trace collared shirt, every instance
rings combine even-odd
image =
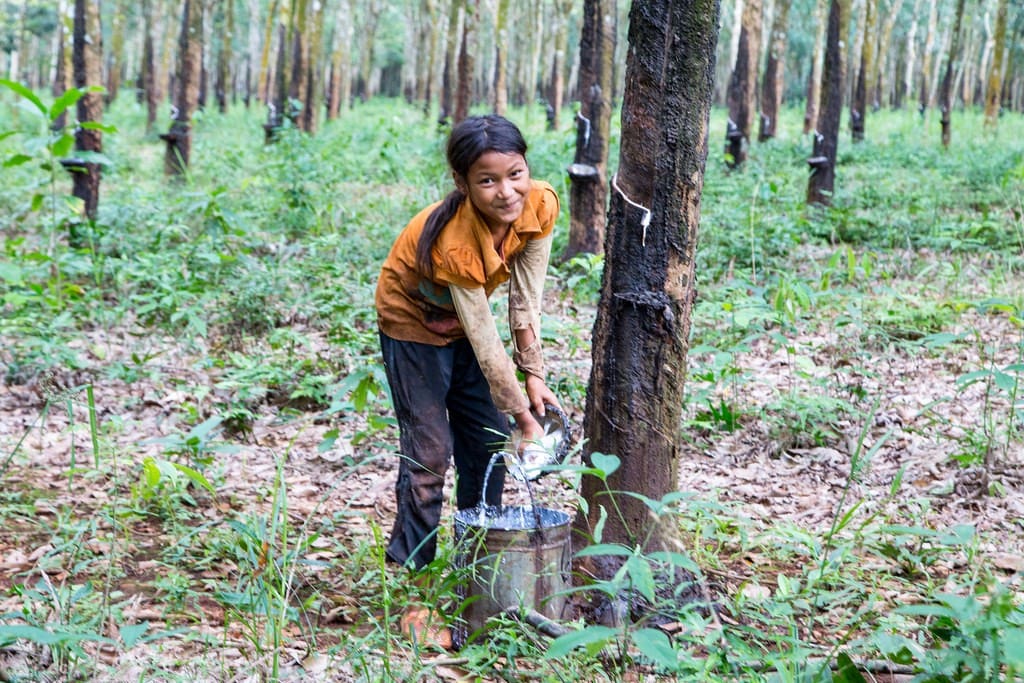
[[[557,196],[549,184],[535,180],[520,217],[514,222],[502,242],[500,251],[495,249],[488,225],[469,200],[463,201],[452,220],[441,230],[433,249],[434,278],[429,278],[416,267],[416,248],[426,220],[437,205],[431,205],[416,215],[398,236],[382,268],[376,294],[379,328],[391,338],[440,346],[468,336],[491,388],[498,409],[511,413],[525,409],[526,402],[515,376],[515,368],[500,340],[487,299],[499,285],[511,279],[509,290],[509,321],[514,341],[516,329],[532,328],[537,342],[529,349],[515,349],[517,363],[522,370],[543,376],[543,366],[540,360],[540,300],[550,252],[552,231],[560,207]]]

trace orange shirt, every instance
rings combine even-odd
[[[429,206],[416,215],[399,235],[383,265],[376,291],[376,302],[379,329],[393,339],[442,346],[467,335],[455,311],[449,285],[471,289],[482,287],[488,296],[510,277],[510,264],[530,241],[551,235],[559,208],[558,198],[551,186],[543,181],[534,181],[521,216],[513,223],[502,244],[501,254],[496,250],[487,224],[467,199],[463,201],[454,217],[442,230],[433,248],[434,277],[430,280],[416,268],[416,248],[425,222],[437,204]]]

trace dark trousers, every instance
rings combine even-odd
[[[396,340],[381,333],[380,340],[386,373],[399,426],[401,456],[396,492],[398,510],[387,551],[389,560],[419,569],[432,561],[436,553],[436,533],[442,510],[444,478],[451,456],[456,468],[456,503],[459,509],[472,508],[480,503],[486,469],[493,453],[501,449],[509,433],[509,418],[495,408],[487,382],[467,339],[463,339],[442,347]],[[500,505],[505,475],[504,461],[498,458],[487,482],[486,501],[488,505]]]

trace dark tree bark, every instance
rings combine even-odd
[[[146,125],[146,134],[151,133],[156,121],[158,106],[158,97],[156,75],[156,68],[151,11],[151,0],[144,0],[142,7],[144,18],[143,53],[140,74],[140,89],[147,108]]]
[[[455,95],[455,107],[453,115],[453,124],[459,123],[468,116],[473,94],[473,89],[475,70],[475,60],[476,26],[479,19],[479,0],[466,0],[460,51],[457,62],[457,67],[458,76]]]
[[[726,141],[727,164],[733,168],[740,167],[747,158],[754,117],[756,113],[758,60],[760,52],[760,42],[762,18],[761,0],[746,0],[742,14],[738,53],[731,77],[727,93],[729,116],[727,124]]]
[[[695,286],[695,254],[705,165],[720,6],[718,0],[654,0],[633,3],[629,20],[629,47],[621,127],[622,133],[618,175],[613,179],[602,290],[593,336],[593,359],[584,425],[588,460],[593,463],[594,453],[616,454],[622,466],[608,478],[608,491],[596,477],[584,477],[582,491],[589,504],[575,523],[585,532],[595,528],[603,507],[609,514],[601,540],[650,551],[672,547],[676,534],[675,525],[652,519],[648,506],[630,492],[657,499],[677,490],[686,358]],[[589,569],[605,578],[617,561],[605,557]]]
[[[169,175],[175,176],[183,174],[189,166],[191,146],[191,118],[199,103],[199,93],[202,68],[202,52],[203,18],[202,0],[184,0],[179,45],[175,95],[171,127],[168,133],[161,135],[167,145],[165,156],[165,172]]]
[[[563,258],[568,259],[580,253],[602,253],[604,240],[607,202],[607,174],[613,86],[613,65],[616,43],[617,17],[616,0],[585,0],[580,42],[579,88],[581,93],[580,111],[577,117],[576,151],[573,165],[569,167],[570,185],[570,229],[568,242]]]
[[[81,90],[102,85],[102,37],[98,1],[75,0],[73,35],[73,66],[75,87]],[[98,207],[101,175],[100,164],[81,159],[69,159],[64,162],[72,173],[73,183],[72,194],[83,201],[85,217],[94,221]],[[77,116],[80,123],[92,122],[98,123],[102,120],[103,106],[103,96],[98,92],[87,92],[77,101]],[[76,151],[94,153],[102,153],[102,132],[97,129],[81,126],[76,133]],[[73,230],[71,237],[73,246],[80,242]]]
[[[812,156],[809,160],[810,170],[807,197],[807,204],[829,205],[834,188],[835,171],[843,96],[844,68],[841,28],[846,26],[849,12],[849,0],[831,0],[828,15],[826,48],[822,75],[820,111]]]
[[[875,67],[875,33],[877,9],[877,0],[866,0],[865,11],[864,39],[861,55],[861,59],[854,91],[853,101],[850,110],[851,137],[854,142],[863,141],[866,128],[866,119],[869,108],[868,98],[874,87],[872,80]]]
[[[445,59],[442,76],[441,91],[439,95],[439,123],[449,122],[453,115],[455,82],[457,77],[458,37],[459,16],[462,9],[464,0],[451,0],[448,18],[448,29],[446,33],[445,52]]]
[[[273,82],[268,88],[273,92],[269,95],[268,120],[264,125],[266,142],[273,142],[290,109],[287,90],[287,28],[282,22],[278,27],[278,49]]]
[[[307,33],[307,0],[296,0],[292,7],[290,50],[288,89],[289,105],[286,110],[286,114],[300,130],[305,130],[303,122],[302,111],[309,106],[309,94],[307,90],[309,58],[309,49]]]
[[[215,97],[218,109],[222,113],[227,113],[230,85],[230,76],[232,57],[232,38],[234,30],[234,0],[225,0],[225,13],[224,24],[219,46],[217,62],[217,69],[215,81]]]
[[[784,69],[787,44],[788,16],[791,0],[777,0],[770,38],[770,43],[762,86],[760,125],[758,139],[763,142],[776,136],[778,113],[780,109],[784,90]]]
[[[825,0],[816,0],[815,5],[813,25],[817,27],[815,34],[815,40],[811,60],[811,67],[808,73],[806,92],[806,101],[803,130],[805,135],[815,130],[817,126],[820,102],[821,72],[823,64],[822,53],[824,43],[826,22],[822,21],[823,9]]]
[[[948,147],[951,140],[951,113],[953,105],[953,80],[955,64],[959,58],[960,44],[960,39],[965,0],[957,0],[949,52],[947,57],[945,73],[940,88],[939,104],[941,111],[941,139],[944,147]]]

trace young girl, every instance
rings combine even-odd
[[[453,127],[446,150],[456,188],[442,201],[423,209],[399,234],[382,268],[375,296],[382,352],[400,432],[401,461],[396,489],[398,509],[387,552],[389,559],[417,571],[433,560],[442,505],[442,488],[450,456],[456,466],[456,503],[461,510],[480,504],[482,493],[489,505],[500,505],[505,469],[497,462],[483,493],[484,475],[491,457],[507,439],[510,415],[526,441],[542,437],[542,430],[531,410],[543,417],[545,404],[560,405],[546,384],[540,344],[540,304],[559,201],[550,184],[532,180],[525,156],[528,147],[516,125],[499,116],[470,117]],[[508,280],[508,315],[514,348],[511,360],[505,350],[487,299],[494,290]],[[516,368],[525,374],[525,395],[519,385]]]

